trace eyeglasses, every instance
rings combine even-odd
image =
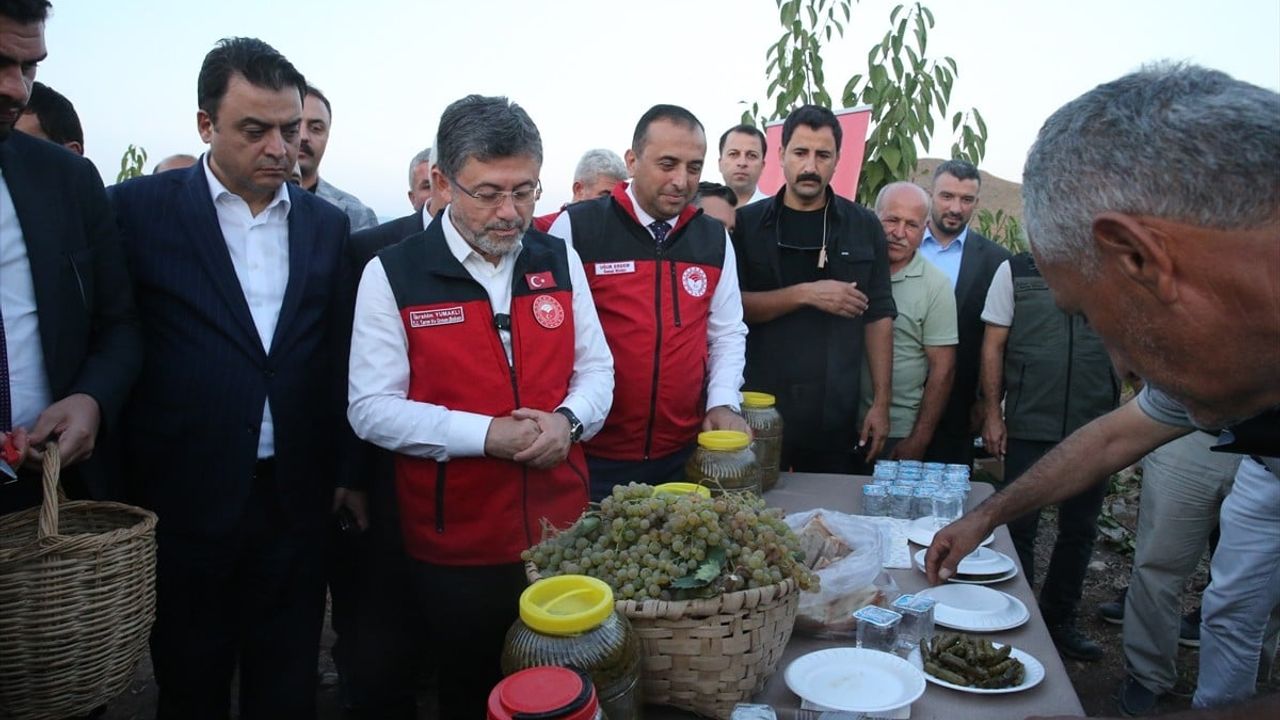
[[[452,182],[453,186],[469,197],[476,201],[481,207],[493,209],[503,206],[509,197],[515,206],[529,206],[534,204],[540,197],[542,191],[540,180],[536,182],[534,187],[519,189],[511,191],[492,191],[474,192],[461,185],[455,178]]]

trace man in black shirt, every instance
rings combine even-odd
[[[789,470],[847,473],[879,453],[888,434],[892,355],[892,324],[896,313],[891,290],[885,237],[879,220],[868,210],[834,194],[829,185],[837,163],[842,132],[833,112],[811,104],[795,110],[784,123],[779,157],[787,184],[772,200],[739,208],[733,240],[738,263],[745,319],[749,326],[745,388],[774,394],[787,426],[781,466]],[[860,370],[865,356],[874,388],[874,401],[860,429],[858,423]]]

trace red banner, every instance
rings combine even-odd
[[[857,186],[864,154],[871,112],[870,105],[834,111],[843,131],[839,160],[830,185],[836,193],[849,199],[856,199]],[[781,137],[783,121],[776,121],[766,126],[765,131],[770,150],[758,185],[761,191],[773,195],[785,184],[778,150],[782,147]]]

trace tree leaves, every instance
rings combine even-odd
[[[930,59],[927,53],[928,31],[935,26],[934,14],[921,2],[896,5],[889,14],[889,27],[881,41],[867,49],[866,71],[854,74],[844,83],[839,97],[844,106],[870,105],[873,124],[868,133],[857,199],[869,205],[884,184],[912,176],[920,147],[929,150],[937,120],[948,117],[951,94],[958,69],[954,58]],[[781,119],[800,104],[831,105],[822,58],[822,44],[843,33],[851,18],[852,0],[776,0],[783,34],[766,52],[767,97],[774,101],[770,119]],[[977,164],[985,154],[988,127],[976,109],[951,115],[952,133],[960,133],[952,145],[952,157],[962,157]],[[759,112],[753,105],[752,120]]]

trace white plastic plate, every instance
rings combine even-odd
[[[920,649],[916,647],[910,654],[907,659],[912,665],[923,672],[926,680],[931,683],[962,692],[977,694],[1003,694],[1024,691],[1040,683],[1045,678],[1045,669],[1039,661],[1029,654],[1016,648],[1012,649],[1010,656],[1022,662],[1025,670],[1023,682],[1016,686],[994,689],[988,689],[957,685],[933,676],[923,671],[923,662]],[[1003,647],[1002,643],[991,643],[997,648]]]
[[[933,516],[927,516],[911,521],[908,525],[907,539],[911,542],[926,548],[931,545],[935,534],[944,524],[939,525],[939,519]],[[994,533],[987,536],[982,542],[983,546],[990,545],[994,540]]]
[[[1016,570],[1017,565],[1009,556],[988,548],[980,547],[972,553],[961,560],[957,568],[958,572],[965,575],[982,576],[1000,576]],[[914,558],[918,568],[924,572],[927,549],[916,552]]]
[[[788,687],[805,701],[834,710],[864,713],[882,713],[909,705],[921,696],[926,688],[925,675],[922,669],[893,654],[866,649],[842,647],[816,651],[797,658],[785,670],[784,679]]]
[[[1011,595],[979,585],[965,584],[948,584],[929,588],[915,594],[935,599],[935,623],[949,628],[973,632],[990,632],[1010,629],[1020,626],[1029,620],[1030,614],[1024,603]]]

